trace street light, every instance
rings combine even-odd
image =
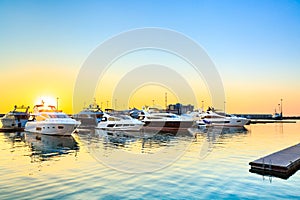
[[[57,102],[55,103],[57,103],[56,108],[58,111],[58,103],[59,97],[56,98]]]
[[[283,102],[282,104],[283,99],[279,99],[281,100],[281,116],[282,118],[283,109],[282,111],[283,106]]]

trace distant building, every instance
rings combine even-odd
[[[194,106],[190,104],[186,105],[185,105],[178,103],[176,104],[172,104],[168,105],[167,110],[167,112],[169,112],[180,115],[189,112],[187,111],[192,111],[194,110]]]

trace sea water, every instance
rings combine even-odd
[[[258,199],[300,199],[300,175],[299,171],[286,180],[270,176],[264,176],[249,172],[249,162],[300,142],[300,122],[292,123],[257,124],[248,125],[243,129],[226,129],[222,130],[200,129],[194,129],[181,133],[160,134],[148,132],[129,133],[123,132],[109,132],[98,130],[82,130],[70,137],[48,136],[24,132],[12,133],[0,133],[0,199]]]

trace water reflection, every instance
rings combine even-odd
[[[38,134],[26,133],[26,142],[28,143],[32,150],[32,161],[40,161],[48,160],[52,157],[55,157],[60,155],[67,154],[74,152],[75,152],[76,154],[79,149],[78,143],[75,140],[72,136],[58,136],[44,135]]]
[[[28,147],[31,151],[30,157],[32,158],[32,162],[43,161],[48,160],[52,157],[58,156],[75,152],[75,153],[79,150],[79,146],[75,139],[71,136],[56,136],[37,134],[33,133],[21,132],[14,133],[6,133],[4,134],[12,144],[12,148]]]
[[[162,144],[162,146],[166,146],[163,144],[171,140],[170,138],[176,139],[168,134],[153,133],[149,132],[144,132],[140,131],[140,132],[115,131],[111,131],[95,129],[89,129],[91,130],[80,131],[79,135],[83,142],[88,142],[88,144],[97,143],[102,143],[107,145],[118,146],[122,146],[128,148],[128,145],[134,145],[138,143],[144,145],[141,145],[142,149],[145,144],[145,143],[149,143]]]
[[[152,143],[162,143],[163,147],[167,141],[175,140],[177,140],[180,138],[190,138],[191,134],[191,133],[187,131],[183,132],[167,132],[169,133],[163,132],[154,132],[146,131],[148,132],[142,131],[137,132],[129,131],[111,131],[96,129],[87,129],[79,132],[80,137],[84,140],[89,140],[89,142],[98,142],[100,141],[104,143],[121,144],[127,144],[131,143],[140,142],[145,143],[145,141]]]
[[[250,131],[244,127],[207,127],[203,126],[205,127],[195,128],[189,129],[189,132],[192,132],[190,133],[196,136],[194,137],[199,137],[206,138],[206,140],[213,143],[220,139],[224,138],[240,136],[241,135],[246,134]]]
[[[222,146],[219,144],[226,144],[228,141],[228,139],[232,139],[233,137],[237,137],[245,135],[249,132],[245,127],[208,127],[204,126],[202,127],[189,129],[189,133],[190,132],[195,135],[196,139],[196,143],[201,143],[201,146],[199,150],[199,158],[202,159],[206,157],[213,149],[217,144],[219,148],[220,147]]]
[[[17,132],[15,133],[10,132],[4,133],[3,133],[12,144],[13,149],[15,146],[16,145],[24,143],[24,145],[26,141],[25,138],[26,138],[25,135],[27,133],[23,132]]]
[[[232,135],[239,134],[244,133],[244,134],[248,132],[248,130],[244,127],[207,127],[203,126],[198,129],[200,131],[197,133],[212,133],[219,132],[221,134],[234,134]]]
[[[96,129],[92,129],[79,132],[80,141],[87,146],[92,156],[103,164],[109,167],[120,171],[132,173],[138,173],[155,171],[173,163],[175,161],[183,154],[194,139],[189,132],[182,133],[176,136],[159,132],[147,132],[143,131],[137,132],[115,131],[108,131]]]
[[[141,131],[139,132],[114,131],[110,131],[95,129],[88,129],[80,131],[79,134],[82,141],[84,143],[89,147],[105,150],[104,151],[108,148],[112,148],[116,147],[120,148],[126,151],[130,151],[136,153],[151,153],[155,152],[159,149],[172,146],[191,143],[196,141],[204,143],[204,149],[198,151],[206,151],[207,154],[210,150],[206,148],[213,148],[215,142],[222,143],[222,140],[229,137],[233,137],[245,134],[249,132],[246,128],[242,127],[229,127],[223,128],[215,127],[211,127],[207,128],[205,127],[200,129],[198,128],[191,128],[186,131],[178,132],[174,133]]]

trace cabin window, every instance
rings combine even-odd
[[[49,118],[49,115],[44,113],[42,113],[41,116],[45,118]]]
[[[118,118],[113,117],[110,117],[109,116],[108,121],[120,121],[120,119]]]
[[[68,116],[64,114],[50,114],[49,117],[52,118],[68,118]]]
[[[37,121],[44,121],[45,119],[46,118],[39,115],[38,115],[35,117]]]
[[[103,114],[96,114],[96,118],[102,118]]]
[[[115,124],[108,124],[107,127],[114,127]]]
[[[102,117],[101,121],[107,121],[107,117]]]
[[[20,119],[28,119],[29,115],[22,115],[21,114]]]
[[[36,127],[37,132],[38,131],[41,131],[43,129],[40,127]]]
[[[155,116],[153,117],[148,117],[148,119],[162,119],[159,117]]]
[[[58,129],[64,129],[64,126],[58,126]]]
[[[146,117],[144,116],[139,116],[138,119],[140,120],[142,120]]]

